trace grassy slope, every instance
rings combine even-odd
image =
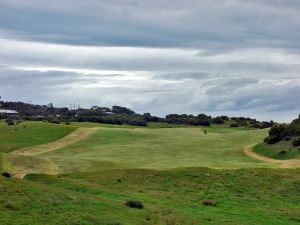
[[[0,120],[0,171],[7,171],[13,173],[15,169],[9,164],[13,162],[14,165],[19,165],[22,167],[31,168],[27,170],[30,172],[32,171],[45,172],[53,169],[53,163],[47,159],[41,159],[37,157],[15,156],[16,155],[7,154],[20,148],[30,146],[36,145],[43,144],[54,141],[63,137],[75,130],[78,126],[70,126],[53,124],[41,122],[24,122],[20,124],[12,126],[7,126],[7,124]]]
[[[40,122],[24,122],[18,125],[11,126],[7,126],[5,122],[0,122],[0,152],[4,153],[8,153],[23,147],[35,145],[48,143],[63,137],[71,132],[77,128],[74,126],[70,126],[53,124]]]
[[[299,189],[300,183],[300,170],[245,169],[241,170],[217,170],[196,168],[163,171],[143,170],[120,170],[59,175],[55,177],[39,175],[29,175],[29,181],[22,181],[0,178],[0,225],[22,225],[26,224],[37,225],[88,225],[92,224],[115,225],[178,225],[215,224],[246,225],[255,224],[290,225],[299,223],[300,199]],[[223,128],[217,127],[205,128],[208,132],[207,136],[198,128],[191,127],[167,129],[163,124],[150,127],[157,129],[110,126],[85,123],[78,125],[89,127],[99,126],[100,130],[87,140],[45,155],[51,157],[68,171],[95,170],[113,168],[129,168],[142,167],[160,169],[194,166],[208,166],[220,168],[263,167],[271,165],[252,160],[244,156],[241,150],[243,146],[260,141],[267,134],[267,130],[250,130],[239,128]],[[9,146],[6,151],[15,150],[15,142],[22,146],[45,143],[42,141],[50,141],[57,129],[62,129],[67,126],[44,123],[29,123],[26,132],[18,130],[18,140],[13,139],[16,133],[0,133],[0,146]],[[130,199],[141,200],[145,206],[144,210],[130,209],[123,205],[125,201]],[[218,201],[217,207],[208,207],[201,204],[203,197]],[[35,158],[27,158],[27,164],[48,165]],[[76,124],[66,128],[76,129]],[[6,135],[6,139],[2,138],[1,134]],[[207,192],[212,183],[212,188]]]
[[[208,135],[204,135],[202,131],[198,128],[178,128],[150,129],[146,128],[128,129],[121,128],[115,129],[101,128],[87,139],[53,152],[47,153],[43,155],[51,158],[63,168],[65,172],[73,172],[104,169],[121,168],[139,168],[162,169],[185,167],[235,168],[256,167],[269,167],[273,165],[254,160],[244,155],[242,150],[244,146],[255,143],[260,142],[267,132],[266,130],[243,130],[231,128],[206,128]]]
[[[275,144],[271,144],[261,143],[257,144],[253,149],[253,151],[261,155],[276,159],[281,159],[283,160],[288,159],[297,158],[300,156],[300,152],[299,148],[292,145],[291,141],[287,141],[283,140]],[[283,154],[280,154],[281,151],[285,151],[287,153]]]
[[[207,136],[197,127],[176,125],[161,123],[149,123],[149,127],[145,128],[140,128],[129,126],[106,125],[93,123],[72,123],[70,126],[45,123],[41,122],[25,122],[17,126],[8,127],[4,123],[0,123],[0,148],[2,152],[7,152],[15,150],[21,147],[34,145],[49,142],[64,136],[78,127],[97,127],[101,129],[97,133],[87,140],[77,143],[66,148],[55,152],[35,157],[11,155],[0,155],[0,169],[13,173],[18,172],[41,173],[57,173],[57,166],[50,160],[46,157],[50,156],[64,169],[60,172],[94,171],[100,169],[123,168],[146,168],[163,169],[180,167],[201,166],[209,166],[217,168],[263,167],[272,165],[257,162],[244,156],[241,150],[244,145],[257,142],[265,135],[266,130],[251,130],[244,128],[201,127],[209,132]],[[16,165],[15,169],[10,165]],[[169,129],[170,126],[175,128]]]
[[[194,225],[198,224],[225,225],[263,225],[267,224],[278,225],[287,225],[300,224],[300,195],[299,191],[300,181],[300,170],[247,169],[226,171],[196,168],[167,171],[135,170],[118,170],[93,173],[82,173],[52,177],[37,175],[29,176],[30,181],[7,180],[0,177],[0,225],[19,225],[23,224],[40,225],[91,225],[109,224],[120,225],[180,225]],[[131,199],[142,201],[146,208],[141,210],[127,208],[123,202]],[[203,198],[212,199],[218,202],[217,206],[204,206],[200,203]],[[207,194],[207,189],[213,185]]]

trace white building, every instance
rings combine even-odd
[[[14,116],[19,114],[18,113],[18,112],[14,110],[4,109],[0,109],[0,115]]]

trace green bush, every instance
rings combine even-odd
[[[145,207],[143,205],[140,201],[130,200],[126,202],[125,205],[131,208],[142,209]]]
[[[112,221],[110,222],[109,222],[105,225],[122,225],[124,224],[118,221]]]
[[[9,118],[4,121],[6,122],[8,126],[10,126],[14,125],[14,121],[11,119]]]
[[[298,137],[292,141],[292,144],[297,147],[298,146],[300,146],[300,137]]]
[[[1,175],[4,177],[9,178],[12,176],[7,172],[3,172]]]

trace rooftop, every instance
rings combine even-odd
[[[18,112],[14,110],[4,109],[0,109],[0,113],[11,114],[18,114]]]

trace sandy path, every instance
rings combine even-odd
[[[244,147],[244,151],[245,155],[254,159],[266,162],[278,164],[280,168],[299,168],[300,166],[300,159],[281,160],[274,159],[260,155],[259,155],[251,150],[254,145],[250,145],[252,146],[248,146]]]
[[[33,146],[22,148],[18,150],[13,152],[13,154],[23,155],[32,156],[38,155],[44,153],[53,151],[74,143],[87,138],[98,129],[96,128],[79,128],[74,131],[61,139],[46,144]]]
[[[13,177],[13,178],[23,180],[26,175],[26,173],[17,173],[19,174],[15,174]]]
[[[27,156],[35,156],[44,153],[53,151],[63,147],[74,143],[87,138],[97,130],[97,128],[78,128],[78,129],[69,134],[61,139],[55,141],[50,143],[22,148],[18,150],[13,152],[13,154]],[[50,159],[46,159],[49,160],[49,164],[46,166],[51,167],[51,170],[49,167],[49,173],[46,174],[57,174],[59,170],[59,167]],[[22,180],[28,174],[26,173],[18,173],[13,176],[13,178]]]

